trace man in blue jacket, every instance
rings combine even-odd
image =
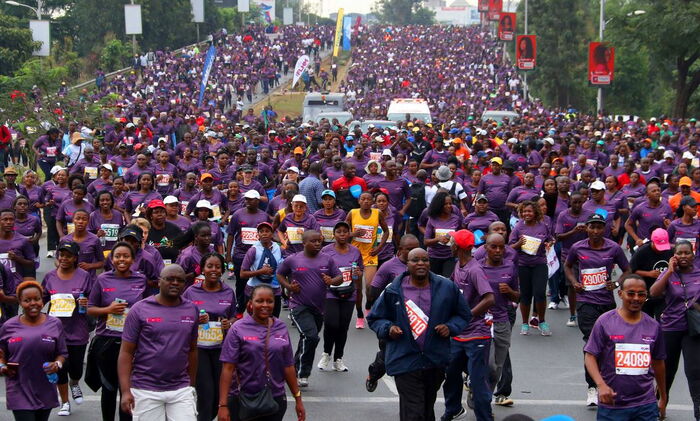
[[[435,421],[434,406],[437,393],[443,381],[450,354],[450,337],[458,334],[467,327],[471,316],[467,303],[455,284],[448,279],[430,272],[428,254],[424,249],[416,248],[409,253],[407,264],[408,271],[398,276],[384,291],[374,304],[367,318],[371,329],[375,331],[380,340],[386,340],[387,346],[385,360],[387,374],[394,376],[400,400],[400,421]]]

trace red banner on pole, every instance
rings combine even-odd
[[[588,70],[588,79],[591,84],[596,85],[610,85],[614,78],[614,47],[613,47],[606,43],[596,42],[591,42],[589,45]]]
[[[503,0],[489,0],[488,7],[488,20],[494,21],[498,21],[503,8]]]
[[[516,37],[516,64],[518,69],[523,70],[533,70],[536,65],[536,35],[520,35]]]
[[[516,13],[500,13],[500,16],[498,28],[498,36],[499,40],[504,41],[512,41],[514,38],[514,34],[516,26]]]

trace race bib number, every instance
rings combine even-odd
[[[188,207],[189,202],[187,201],[183,201],[181,202],[180,203],[180,210],[181,214],[186,215],[187,205]]]
[[[198,328],[198,336],[197,345],[204,347],[214,347],[222,344],[224,336],[223,335],[223,330],[221,326],[221,322],[209,322],[208,324],[209,328],[205,330],[204,325],[200,324]]]
[[[129,310],[130,309],[126,308],[123,314],[119,315],[115,314],[108,314],[106,322],[106,326],[108,330],[119,332],[123,332],[125,321],[128,314]]]
[[[156,176],[156,182],[158,186],[167,186],[170,184],[171,180],[171,175],[169,174],[159,174],[157,175]]]
[[[327,227],[321,226],[321,232],[323,236],[325,242],[335,242],[333,232],[333,228],[335,227]]]
[[[216,220],[221,220],[222,215],[221,213],[220,206],[218,205],[212,205],[213,218],[211,219]]]
[[[200,275],[196,276],[193,283],[195,285],[199,285],[203,283],[205,278],[203,274],[202,276],[200,273]]]
[[[648,373],[651,362],[650,344],[639,344],[615,343],[615,369],[617,375],[644,375]]]
[[[92,180],[96,179],[98,174],[98,168],[96,167],[85,167],[84,170],[84,176]]]
[[[627,200],[628,207],[631,211],[633,209],[636,198],[632,197],[628,197]]]
[[[593,159],[586,159],[586,164],[591,166],[594,167],[597,165],[597,160]]]
[[[57,153],[57,147],[53,146],[50,146],[46,148],[46,156],[49,157],[56,157]]]
[[[540,247],[542,240],[536,237],[529,236],[527,235],[523,235],[525,241],[521,247],[521,251],[529,255],[536,255]]]
[[[250,245],[255,244],[259,240],[258,233],[256,228],[246,227],[241,227],[241,239],[242,243]]]
[[[302,227],[288,227],[287,229],[287,233],[288,239],[290,244],[302,244],[302,237],[304,232],[304,228]]]
[[[74,233],[75,229],[75,227],[74,223],[70,222],[72,223],[67,223],[66,228],[67,234],[71,234]]]
[[[74,296],[71,294],[51,294],[50,307],[49,315],[56,317],[62,318],[71,317],[76,307],[76,302]]]
[[[128,136],[130,137],[125,137],[123,140],[126,145],[131,146],[134,144],[134,137]]]
[[[374,226],[354,224],[354,229],[358,229],[362,230],[362,234],[360,236],[354,237],[354,241],[361,243],[372,243],[373,241],[374,233],[376,228]]]
[[[456,231],[453,229],[446,229],[436,228],[435,231],[435,238],[440,239],[445,236],[450,234],[450,233]],[[391,229],[390,231],[390,239],[391,237]]]
[[[101,224],[100,229],[104,231],[105,233],[105,240],[108,241],[112,242],[113,241],[117,241],[120,227],[118,224]]]
[[[416,339],[424,333],[428,326],[429,317],[428,317],[419,306],[409,299],[405,301],[405,308],[407,312],[409,322],[411,331],[414,339]]]
[[[585,291],[591,291],[598,290],[604,288],[607,280],[607,271],[605,267],[600,267],[598,268],[581,269],[580,273],[581,283]]]
[[[342,284],[336,287],[343,287],[349,285],[352,281],[352,267],[340,267],[339,269],[341,273],[342,277]],[[333,286],[330,287],[333,288]]]
[[[10,259],[8,253],[0,253],[0,262],[4,267],[9,269],[12,273],[16,273],[16,267],[13,260]]]
[[[370,152],[370,159],[373,160],[377,161],[381,161],[382,152]]]

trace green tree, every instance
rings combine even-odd
[[[23,63],[31,57],[33,51],[40,45],[33,42],[31,32],[27,26],[22,26],[18,18],[0,13],[0,58],[0,75],[11,75],[24,64]]]
[[[101,67],[105,72],[109,72],[121,69],[125,67],[129,64],[129,60],[131,56],[131,46],[128,45],[117,39],[113,39],[108,41],[101,53],[99,62]]]
[[[420,1],[410,0],[377,0],[372,9],[373,12],[381,23],[396,25],[409,25],[413,24],[428,25],[435,23],[435,13],[429,9],[425,8]]]

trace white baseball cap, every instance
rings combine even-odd
[[[605,183],[599,180],[595,180],[590,186],[590,189],[593,190],[605,190],[606,188]]]
[[[302,202],[305,204],[307,204],[307,200],[305,196],[300,194],[298,194],[293,197],[292,202]]]
[[[179,203],[179,202],[178,198],[172,195],[170,195],[166,197],[165,198],[163,202],[163,203],[167,205],[168,204]]]
[[[257,190],[248,190],[243,196],[244,198],[249,199],[260,199],[261,196]]]

